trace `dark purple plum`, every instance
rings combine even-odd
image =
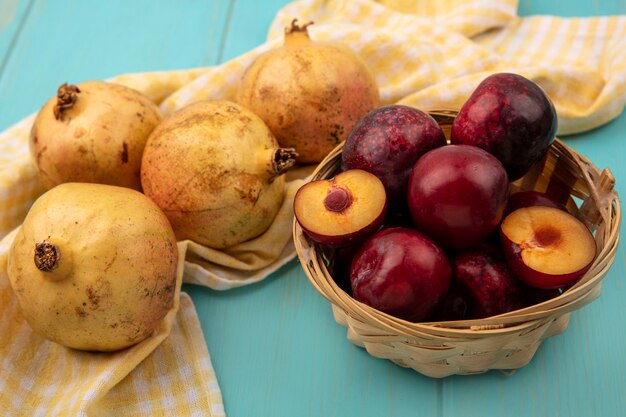
[[[554,106],[544,91],[535,83],[517,74],[507,73],[497,73],[488,77],[481,82],[461,108],[453,123],[451,131],[451,143],[473,145],[485,149],[501,161],[512,181],[521,177],[528,171],[530,167],[544,156],[555,137],[557,126],[557,118]]]
[[[469,310],[469,303],[465,295],[459,290],[457,285],[453,282],[452,286],[444,298],[432,320],[435,321],[451,321],[464,320],[468,318]]]
[[[342,153],[342,165],[349,169],[361,169],[376,175],[384,184],[390,206],[394,207],[402,206],[406,199],[406,189],[409,175],[416,160],[427,151],[446,144],[446,140],[443,132],[435,120],[428,114],[422,111],[411,107],[400,105],[389,105],[374,110],[366,115],[357,123],[348,136],[344,145]]]
[[[556,297],[560,296],[564,292],[566,287],[561,287],[553,289],[544,289],[534,288],[526,285],[524,290],[527,295],[528,303],[530,305],[538,304]]]
[[[351,295],[352,292],[350,284],[350,268],[352,259],[355,253],[358,248],[358,244],[356,245],[337,247],[333,247],[325,245],[318,245],[317,248],[322,252],[325,262],[330,274],[337,285],[348,294]]]
[[[497,255],[497,250],[485,245],[485,247],[472,249],[458,253],[452,260],[453,273],[455,282],[459,290],[468,302],[467,318],[477,319],[502,314],[522,308],[527,305],[525,287],[513,274],[502,256]]]
[[[434,313],[449,289],[451,280],[451,267],[448,259],[442,248],[425,235],[412,229],[398,227],[381,230],[367,239],[353,257],[350,272],[350,279],[353,297],[357,300],[385,313],[410,321],[422,321]]]
[[[457,250],[466,249],[481,243],[495,232],[500,222],[506,206],[509,184],[506,173],[501,163],[489,153],[477,147],[466,145],[449,145],[429,151],[416,162],[411,174],[408,187],[408,203],[412,219],[416,228],[430,236],[444,247]]]
[[[507,207],[505,211],[505,216],[510,213],[520,208],[535,206],[544,206],[556,208],[566,211],[565,206],[549,195],[542,192],[532,190],[530,191],[522,191],[510,194],[508,200]]]
[[[402,227],[413,228],[413,224],[407,204],[403,207],[397,207],[394,211],[390,210],[388,211],[382,227],[385,228],[398,227]]]

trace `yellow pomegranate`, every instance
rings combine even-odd
[[[246,71],[238,88],[237,101],[251,110],[262,118],[276,137],[280,146],[296,148],[299,163],[318,163],[337,145],[345,139],[358,120],[368,112],[379,106],[379,92],[375,79],[362,59],[345,44],[316,42],[310,39],[307,28],[311,23],[299,26],[295,19],[290,27],[286,28],[283,46],[258,56]]]
[[[28,213],[11,246],[8,259],[8,275],[22,314],[31,327],[45,338],[69,347],[85,350],[113,351],[135,344],[152,334],[172,306],[176,290],[176,273],[178,254],[175,237],[167,219],[155,204],[143,194],[127,188],[98,184],[76,183],[64,183],[48,191],[38,198]]]
[[[144,151],[141,176],[144,193],[154,200],[167,216],[179,240],[188,239],[212,248],[222,249],[253,238],[264,232],[271,224],[283,201],[285,184],[283,173],[295,163],[293,149],[279,149],[276,140],[262,120],[248,109],[230,101],[205,101],[191,104],[167,117],[151,134]]]
[[[58,89],[57,96],[50,99],[39,111],[31,131],[30,140],[30,151],[35,164],[38,176],[45,190],[65,182],[82,182],[99,183],[122,186],[140,190],[140,168],[143,149],[148,136],[162,118],[158,107],[138,91],[115,83],[99,81],[89,81],[75,85],[64,84]]]

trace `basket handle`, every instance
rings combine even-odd
[[[584,200],[580,208],[581,217],[585,219],[588,224],[597,225],[601,217],[605,224],[609,224],[610,214],[612,207],[612,201],[618,199],[614,187],[616,182],[615,178],[609,168],[604,168],[600,174],[600,176],[593,181],[594,186],[590,191],[590,197]]]

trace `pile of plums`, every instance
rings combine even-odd
[[[585,274],[596,256],[595,240],[588,228],[565,208],[565,202],[538,191],[510,192],[512,181],[520,178],[544,157],[555,137],[557,119],[553,105],[542,89],[533,82],[517,74],[496,73],[483,80],[460,110],[452,125],[449,144],[437,122],[425,112],[408,106],[392,105],[376,109],[362,118],[350,133],[342,149],[341,172],[332,178],[312,181],[302,186],[294,198],[294,214],[303,231],[326,255],[334,279],[355,299],[381,311],[409,321],[478,319],[513,311],[554,297]]]

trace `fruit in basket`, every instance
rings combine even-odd
[[[354,298],[376,309],[402,319],[415,322],[423,320],[433,314],[449,290],[451,279],[451,267],[448,259],[442,248],[425,235],[415,230],[406,228],[388,228],[380,231],[368,238],[357,251],[352,261],[350,273],[350,281]]]
[[[523,285],[510,270],[498,248],[484,245],[480,247],[469,249],[457,254],[452,259],[452,265],[455,284],[468,302],[468,309],[467,318],[477,319],[502,314],[522,308],[527,304],[525,290]]]
[[[332,247],[327,245],[319,245],[318,248],[321,252],[333,280],[338,287],[351,296],[352,292],[350,281],[350,269],[352,260],[356,251],[359,247],[359,243],[353,245]]]
[[[399,206],[406,204],[407,183],[413,166],[419,157],[428,151],[446,144],[446,140],[443,132],[437,123],[429,114],[417,109],[401,105],[389,105],[374,110],[363,117],[359,121],[349,134],[342,150],[342,164],[347,168],[367,170],[380,178],[385,187],[390,205]]]
[[[466,249],[485,241],[498,227],[506,206],[509,185],[506,173],[501,163],[489,153],[477,147],[466,145],[447,145],[428,152],[419,159],[414,166],[409,179],[408,192],[408,203],[412,219],[416,228],[430,236],[440,244],[449,249]]]
[[[525,284],[525,290],[528,301],[528,305],[533,305],[541,303],[550,300],[559,296],[565,292],[568,287],[566,286],[556,288],[546,289],[542,289],[529,286]]]
[[[473,145],[483,148],[498,158],[505,167],[511,181],[519,178],[525,174],[532,165],[544,156],[555,137],[557,126],[557,117],[554,107],[546,93],[535,83],[517,74],[507,73],[497,73],[488,77],[481,82],[461,108],[452,125],[451,134],[451,143]]]
[[[400,227],[404,227],[413,228],[413,223],[408,208],[405,204],[405,207],[396,208],[395,210],[388,210],[386,217],[383,223],[383,228]]]
[[[469,303],[465,296],[458,288],[453,278],[451,286],[449,290],[432,318],[432,321],[452,321],[468,319],[469,309]]]
[[[378,230],[382,224],[386,213],[387,201],[383,184],[377,177],[366,171],[354,169],[345,171],[328,180],[318,180],[309,182],[300,187],[294,198],[294,211],[295,217],[305,233],[313,240],[321,244],[332,246],[343,246],[357,243]]]
[[[31,154],[41,183],[46,190],[64,182],[85,182],[115,185],[141,190],[140,169],[142,154],[148,136],[162,119],[158,107],[140,92],[115,83],[98,81],[89,81],[73,85],[64,84],[58,88],[57,96],[50,99],[39,111],[32,127],[29,144]]]
[[[295,153],[293,149],[279,148],[274,137],[261,119],[249,110],[238,104],[227,101],[203,101],[186,106],[169,116],[152,132],[145,147],[141,169],[141,176],[144,193],[154,200],[168,217],[179,240],[189,239],[206,246],[218,249],[226,248],[258,236],[270,226],[283,202],[285,189],[284,173],[295,163]]]
[[[544,206],[556,208],[563,210],[566,210],[565,206],[548,194],[539,191],[530,190],[526,191],[521,191],[510,194],[508,200],[507,207],[504,214],[506,215],[520,208],[535,206]]]
[[[9,252],[7,272],[23,316],[33,329],[45,338],[72,348],[87,350],[112,351],[135,344],[152,334],[158,327],[173,304],[176,291],[176,276],[178,253],[175,236],[167,219],[155,204],[143,194],[127,188],[98,184],[76,183],[64,183],[48,191],[35,201],[16,235]]]
[[[596,243],[589,229],[577,218],[566,212],[552,207],[535,206],[519,209],[511,213],[503,220],[500,229],[502,247],[508,264],[517,277],[529,285],[537,288],[546,289],[561,287],[577,281],[590,267],[596,255]]]
[[[284,46],[259,55],[245,72],[238,88],[237,101],[251,110],[262,118],[276,137],[280,146],[296,148],[299,163],[318,163],[346,137],[357,121],[365,114],[379,105],[379,93],[375,79],[361,58],[347,46],[339,43],[328,43],[311,41],[307,29],[311,23],[299,25],[294,18],[290,27],[285,28]]]

